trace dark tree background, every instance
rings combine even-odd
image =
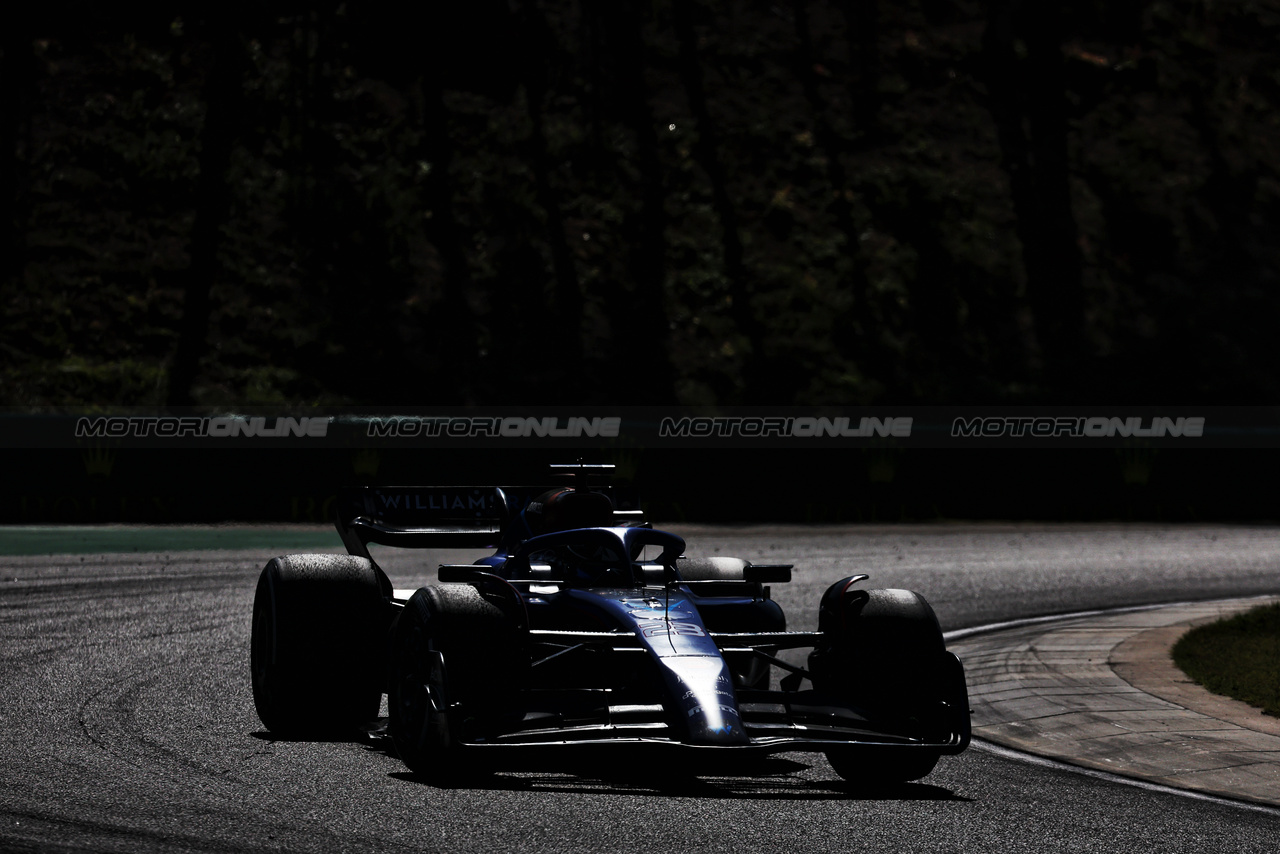
[[[795,404],[1115,402],[1275,403],[1280,381],[1272,328],[1280,314],[1280,10],[1266,2],[1051,0],[478,0],[395,11],[379,3],[172,5],[168,14],[57,0],[1,13],[0,216],[0,401],[8,405],[608,403]]]

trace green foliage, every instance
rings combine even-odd
[[[1280,605],[1269,605],[1223,620],[1192,629],[1179,640],[1172,652],[1175,663],[1194,680],[1212,692],[1225,695],[1261,708],[1266,714],[1280,716]]]
[[[311,13],[273,4],[235,22],[242,91],[212,303],[194,395],[203,404],[318,402],[431,403],[616,400],[618,375],[652,375],[654,352],[672,368],[653,399],[703,405],[755,402],[834,404],[1036,401],[1086,388],[1091,401],[1244,403],[1280,393],[1268,322],[1280,306],[1280,173],[1280,19],[1257,3],[1073,4],[1060,26],[1071,221],[1060,225],[1082,253],[1083,349],[1067,390],[1048,364],[1027,267],[994,107],[984,32],[1001,3],[879,4],[873,39],[858,19],[871,5],[816,0],[794,5],[690,3],[711,127],[696,127],[669,3],[635,4],[481,4],[387,19],[370,3],[323,4]],[[152,19],[142,11],[120,19],[44,20],[30,42],[33,73],[11,166],[19,177],[19,274],[4,281],[0,397],[6,404],[163,403],[183,317],[212,64],[209,21]],[[710,176],[718,164],[743,249],[744,282],[727,269],[723,210]],[[581,365],[528,356],[580,343]],[[660,275],[647,275],[644,236],[658,230]],[[1017,43],[1017,74],[1032,77],[1025,43]]]

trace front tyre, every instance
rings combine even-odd
[[[941,752],[937,750],[914,750],[906,751],[900,748],[867,747],[856,753],[830,752],[826,754],[833,769],[845,780],[856,785],[866,785],[904,783],[922,779],[933,771],[941,756]]]
[[[820,608],[819,625],[828,642],[809,657],[815,688],[829,693],[866,716],[872,723],[898,735],[935,743],[946,740],[960,726],[966,743],[968,734],[967,703],[959,661],[946,651],[941,629],[932,608],[920,594],[905,590],[850,590],[850,583],[840,582],[827,591]],[[828,758],[836,772],[848,781],[862,784],[897,783],[920,779],[932,771],[943,752],[941,748],[866,746],[853,750],[828,752]]]
[[[463,742],[485,732],[486,724],[502,714],[522,664],[517,628],[501,609],[470,585],[450,584],[420,588],[402,610],[393,633],[391,673],[388,701],[390,735],[401,758],[413,773],[440,785],[456,784],[485,770],[473,762],[462,762]]]

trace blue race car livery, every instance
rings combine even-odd
[[[387,696],[389,734],[400,757],[417,774],[443,783],[512,762],[543,761],[587,751],[671,751],[699,757],[821,751],[843,778],[866,783],[914,780],[929,774],[942,755],[961,753],[971,738],[963,665],[945,646],[938,622],[926,599],[913,591],[863,589],[864,574],[832,583],[820,601],[817,632],[792,632],[766,584],[790,581],[791,565],[759,565],[732,557],[686,557],[683,538],[651,527],[638,510],[617,510],[612,486],[584,482],[600,467],[570,466],[575,483],[551,489],[500,487],[357,487],[340,492],[335,523],[349,555],[291,555],[271,559],[259,578],[253,612],[251,666],[255,706],[272,733],[303,735],[349,731],[377,719],[382,697]],[[398,591],[370,554],[369,543],[415,548],[493,548],[495,553],[472,564],[439,566],[437,584]],[[779,657],[784,650],[806,650],[808,657]]]

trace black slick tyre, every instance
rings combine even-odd
[[[750,563],[743,559],[723,556],[680,559],[677,568],[683,581],[696,583],[689,587],[695,595],[709,598],[698,606],[708,630],[715,632],[781,632],[786,630],[786,620],[781,607],[770,599],[764,598],[762,585],[746,580],[745,572]],[[725,657],[734,676],[736,687],[757,690],[768,690],[770,682],[770,665],[759,657],[729,653]],[[760,647],[767,654],[776,654],[776,648]]]
[[[935,613],[924,598],[914,591],[888,589],[848,591],[846,582],[837,582],[823,598],[818,624],[830,642],[809,657],[815,688],[834,695],[874,721],[925,740],[943,739],[951,724],[945,703],[951,663]],[[864,746],[856,750],[827,752],[835,772],[852,783],[869,785],[917,780],[932,772],[941,755],[941,749]]]
[[[390,612],[379,585],[376,569],[368,559],[346,555],[290,555],[271,559],[260,575],[254,599],[251,640],[251,672],[255,706],[260,720],[272,733],[285,736],[325,736],[341,734],[377,717],[383,689],[381,664]]]
[[[708,581],[741,582],[745,580],[744,571],[749,562],[738,558],[718,556],[681,559],[676,568],[684,581]]]
[[[901,749],[868,747],[856,754],[828,752],[827,757],[832,767],[843,779],[856,786],[870,786],[910,782],[922,779],[933,771],[942,755],[938,750],[915,750],[908,752]]]
[[[393,632],[388,702],[390,735],[402,760],[415,775],[441,786],[456,785],[486,772],[483,763],[462,757],[465,742],[484,735],[489,726],[509,711],[508,704],[525,666],[519,629],[504,611],[469,584],[443,584],[418,589],[400,614]]]

